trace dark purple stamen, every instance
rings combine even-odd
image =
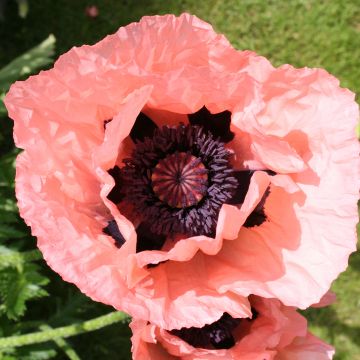
[[[212,134],[197,126],[186,125],[180,125],[176,127],[164,127],[160,129],[156,129],[152,138],[146,137],[143,142],[138,141],[131,158],[124,160],[125,166],[121,169],[125,195],[125,200],[132,204],[139,215],[151,226],[150,230],[154,233],[159,234],[173,235],[179,233],[190,235],[203,235],[214,236],[218,214],[222,204],[231,198],[238,184],[236,179],[232,175],[233,171],[229,164],[230,152],[225,148],[223,143],[215,139]],[[164,170],[169,167],[169,161],[173,161],[185,171],[185,177],[181,180],[193,181],[192,187],[185,186],[175,188],[176,175],[173,170],[169,170],[172,183],[161,187],[158,181],[161,174],[168,177],[164,180],[168,180],[169,173]]]
[[[183,328],[179,330],[171,330],[170,334],[177,336],[194,347],[208,349],[229,349],[235,345],[235,340],[232,331],[239,326],[242,321],[248,321],[243,319],[233,318],[227,313],[224,313],[220,319],[210,325],[206,325],[201,328],[192,327],[190,328]]]

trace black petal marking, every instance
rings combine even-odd
[[[233,175],[237,180],[238,184],[239,184],[232,198],[227,201],[227,204],[238,205],[243,203],[249,188],[250,183],[254,170],[246,170],[242,171],[234,171]],[[267,198],[270,192],[269,188],[268,188],[254,210],[248,217],[244,224],[245,227],[251,227],[258,226],[265,222],[267,219],[266,215],[264,211],[264,206]],[[273,170],[263,170],[271,176],[276,174]]]
[[[108,195],[107,198],[115,204],[116,204],[120,203],[123,199],[125,194],[121,191],[122,189],[121,171],[119,167],[116,166],[107,172],[114,178],[115,184],[113,188]]]
[[[267,219],[266,215],[264,211],[264,206],[266,199],[268,196],[270,192],[269,187],[265,192],[259,203],[258,203],[256,207],[250,215],[249,215],[244,224],[244,226],[248,228],[251,227],[258,226],[265,222]]]
[[[206,130],[213,134],[214,138],[226,143],[230,141],[234,138],[234,133],[230,130],[231,116],[231,112],[226,110],[220,113],[214,114],[210,113],[205,106],[195,113],[188,115],[189,121],[192,125],[196,125],[201,126]]]
[[[166,235],[158,235],[151,232],[150,228],[147,224],[143,222],[136,228],[137,238],[136,253],[143,251],[150,250],[161,250],[161,249],[164,244],[166,239]]]
[[[254,171],[249,170],[246,170],[242,171],[234,171],[233,176],[237,179],[238,183],[238,186],[232,198],[227,201],[227,204],[235,205],[237,204],[241,204],[243,203],[249,188],[251,178],[254,172]]]
[[[268,187],[258,204],[251,214],[249,215],[244,224],[244,226],[249,228],[250,227],[258,226],[265,222],[267,219],[267,217],[264,210],[264,207],[266,200],[270,193],[270,188]],[[271,176],[277,175],[274,171],[270,170],[264,170]]]
[[[152,137],[157,126],[148,116],[141,112],[140,112],[134,124],[130,133],[130,136],[134,143],[138,141],[143,141],[147,137]]]
[[[116,247],[120,248],[125,242],[125,240],[121,233],[115,220],[111,220],[105,228],[103,228],[103,232],[108,235],[112,237],[115,241],[115,243]]]

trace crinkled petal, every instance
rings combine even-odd
[[[142,353],[146,352],[149,360],[155,359],[148,350],[154,347],[167,353],[170,359],[174,357],[188,360],[204,360],[217,359],[236,360],[240,359],[251,360],[281,360],[306,359],[323,360],[332,358],[333,348],[319,340],[308,332],[306,319],[296,312],[295,308],[283,306],[277,299],[263,299],[256,297],[252,297],[251,302],[258,314],[257,318],[251,322],[244,325],[240,324],[233,332],[235,345],[228,349],[214,349],[196,348],[186,342],[179,337],[165,330],[144,321],[134,320],[131,326],[133,333],[133,349],[142,348]],[[134,360],[143,359],[134,352]]]
[[[287,177],[274,179],[264,208],[268,221],[257,228],[240,229],[238,241],[226,242],[215,258],[208,258],[209,268],[214,272],[210,275],[219,291],[226,291],[230,288],[245,296],[253,294],[281,299],[285,304],[304,308],[319,301],[329,288],[331,283],[347,266],[350,253],[354,251],[356,242],[357,204],[360,166],[358,156],[359,145],[354,132],[358,117],[358,107],[354,101],[354,94],[338,86],[338,81],[323,70],[302,69],[298,70],[288,66],[283,66],[274,72],[263,85],[264,98],[263,109],[250,117],[239,112],[234,118],[237,126],[252,135],[253,145],[257,144],[260,134],[268,136],[270,143],[287,144],[289,149],[306,164],[306,169],[300,167],[295,173],[288,168],[288,175],[283,174],[284,165],[276,155],[271,159],[266,153],[254,152],[255,159]],[[302,288],[301,294],[296,290]]]
[[[250,305],[247,298],[235,294],[230,291],[226,293],[221,294],[213,289],[207,276],[207,268],[205,263],[197,260],[192,266],[188,266],[187,262],[183,262],[167,261],[156,267],[150,269],[150,275],[142,280],[133,290],[137,298],[145,303],[151,310],[148,315],[147,319],[165,329],[170,329],[194,326],[200,327],[206,324],[211,323],[218,319],[223,313],[225,308],[229,314],[235,317],[247,317],[251,315]]]
[[[309,360],[307,359],[316,360],[331,360],[336,352],[333,347],[325,343],[313,335],[308,333],[306,337],[302,338],[298,338],[291,344],[283,350],[277,359],[280,360]]]

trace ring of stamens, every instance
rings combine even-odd
[[[176,127],[164,127],[156,129],[152,137],[137,142],[131,158],[123,160],[125,165],[121,170],[124,196],[125,201],[131,204],[141,221],[147,223],[151,231],[155,234],[173,235],[178,234],[215,236],[217,218],[221,207],[233,194],[238,184],[229,163],[230,152],[225,148],[224,143],[214,138],[212,134],[206,131],[201,127],[181,124]]]

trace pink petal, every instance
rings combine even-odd
[[[310,359],[317,360],[328,360],[333,358],[335,352],[333,347],[325,343],[316,337],[309,333],[305,338],[297,338],[294,343],[285,348],[278,360],[306,360]]]
[[[235,340],[235,345],[229,349],[212,349],[196,348],[174,335],[163,329],[139,320],[134,320],[131,325],[134,334],[132,338],[133,349],[142,348],[142,352],[148,354],[148,360],[157,359],[147,351],[155,346],[160,350],[166,352],[170,358],[174,357],[189,360],[241,359],[250,360],[279,359],[284,360],[303,359],[320,360],[331,359],[333,354],[333,348],[319,340],[308,332],[306,319],[296,312],[294,308],[284,306],[277,300],[252,297],[252,305],[259,313],[257,318],[246,328],[239,326],[233,333]],[[137,356],[138,352],[133,352],[135,360],[144,358]]]
[[[336,294],[333,292],[329,290],[325,295],[323,295],[319,302],[315,304],[312,304],[311,307],[318,308],[320,308],[328,306],[332,304],[336,301]]]

